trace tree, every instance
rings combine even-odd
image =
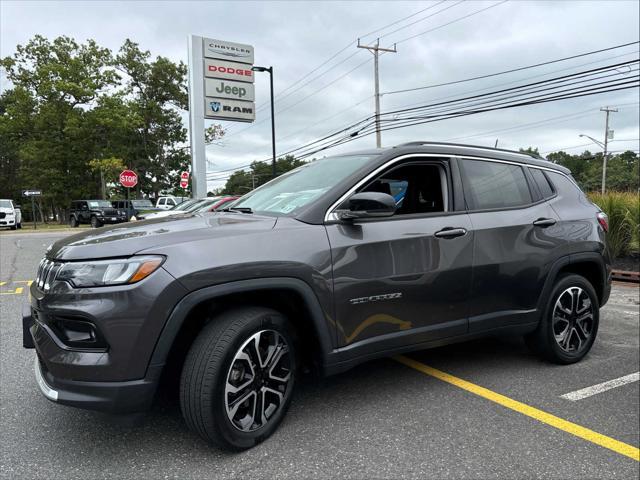
[[[101,183],[101,198],[106,200],[107,196],[106,186],[108,179],[114,178],[126,168],[122,159],[113,157],[101,159],[93,159],[89,161],[89,166],[93,172],[99,172]]]
[[[222,194],[233,195],[241,195],[271,180],[272,176],[272,167],[271,163],[254,161],[250,166],[248,171],[243,170],[235,172],[230,176],[222,190]],[[304,164],[306,162],[296,159],[293,155],[289,155],[277,159],[276,164],[276,177]]]
[[[91,157],[87,152],[91,150],[91,136],[87,128],[90,110],[99,96],[115,85],[118,79],[115,69],[111,67],[112,57],[108,49],[101,48],[92,40],[80,45],[68,37],[58,37],[52,42],[41,36],[37,35],[24,46],[18,46],[15,54],[0,61],[13,88],[4,92],[2,96],[2,119],[0,129],[8,134],[8,138],[1,143],[2,149],[0,156],[9,166],[8,170],[15,179],[13,184],[23,188],[41,188],[45,194],[43,201],[51,201],[55,206],[66,205],[72,197],[94,196],[99,188],[99,180],[87,167],[87,162]],[[15,195],[16,191],[6,192]]]
[[[24,187],[43,189],[43,201],[64,220],[64,210],[72,199],[94,197],[106,193],[106,185],[114,183],[114,193],[124,196],[126,190],[117,184],[117,171],[106,164],[99,166],[90,162],[97,159],[121,159],[123,164],[139,173],[139,183],[133,194],[155,197],[161,192],[178,191],[179,172],[188,169],[190,157],[186,131],[182,118],[187,107],[186,68],[183,62],[173,62],[163,56],[154,57],[130,40],[126,40],[116,55],[91,40],[81,44],[68,37],[58,37],[52,41],[37,35],[24,46],[18,45],[15,54],[0,61],[12,86],[0,95],[0,165],[2,173],[0,197],[16,198]],[[220,125],[212,125],[205,133],[208,142],[214,142],[225,134]]]

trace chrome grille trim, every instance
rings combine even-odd
[[[57,263],[48,259],[45,257],[40,263],[38,269],[36,279],[36,284],[39,289],[43,291],[47,291],[50,289],[57,274],[62,265],[61,263]]]

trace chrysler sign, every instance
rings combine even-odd
[[[203,38],[203,49],[204,57],[239,62],[251,65],[254,63],[254,50],[251,45],[241,44],[225,41]]]

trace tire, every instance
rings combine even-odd
[[[91,227],[94,228],[98,228],[102,226],[102,224],[98,219],[97,217],[93,216],[92,216],[90,220]]]
[[[532,333],[524,337],[527,345],[546,360],[559,364],[571,364],[580,361],[590,350],[596,338],[599,325],[599,301],[595,290],[589,281],[580,275],[572,274],[563,274],[558,278],[550,295],[538,328]]]
[[[285,415],[291,401],[297,367],[293,340],[288,322],[280,313],[267,308],[247,307],[226,312],[211,320],[197,336],[186,357],[181,376],[180,389],[180,401],[182,412],[188,426],[205,440],[221,448],[236,451],[248,449],[265,440],[274,432]],[[266,353],[262,348],[262,356],[258,356],[255,346],[256,338],[260,346],[270,346]],[[270,404],[265,408],[258,408],[264,401]],[[265,415],[257,415],[256,411],[262,411]],[[244,397],[245,401],[233,402]]]
[[[13,225],[11,225],[10,228],[11,230],[15,230],[17,229],[17,225],[15,224]]]
[[[71,215],[69,223],[71,228],[75,228],[79,226],[78,222],[75,216]]]
[[[22,225],[21,222],[17,224],[17,228],[20,229],[22,229]]]

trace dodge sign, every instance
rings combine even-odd
[[[205,77],[215,78],[253,83],[254,81],[254,73],[251,69],[251,65],[241,64],[220,60],[208,59],[204,58],[204,73]]]

